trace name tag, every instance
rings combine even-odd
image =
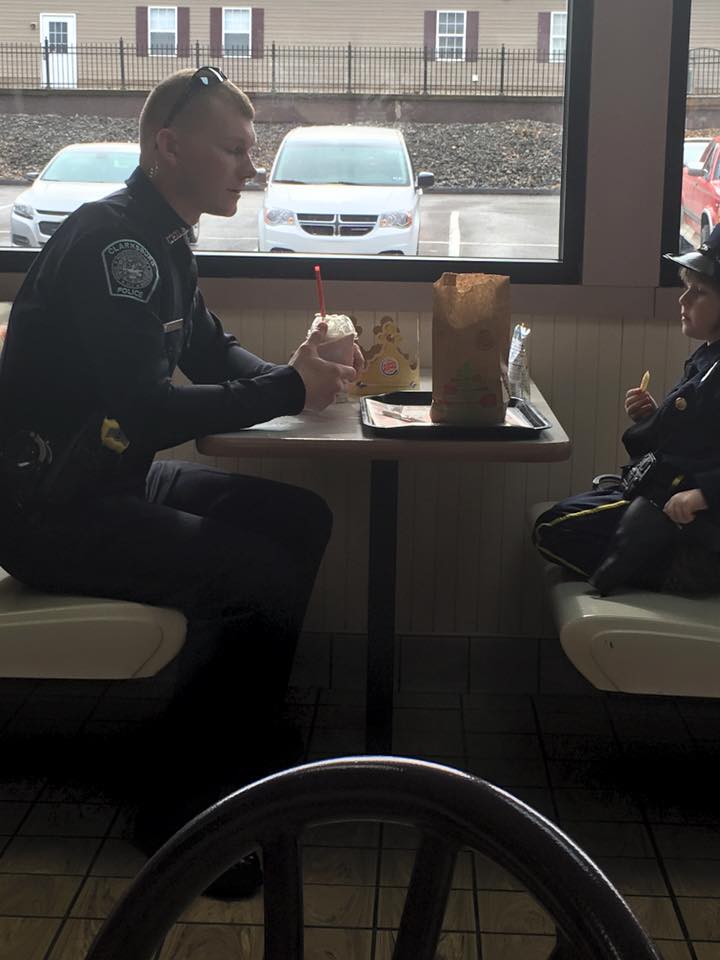
[[[170,333],[182,329],[184,321],[182,317],[173,321],[163,324],[163,329],[164,333]]]

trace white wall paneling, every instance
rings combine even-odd
[[[401,465],[398,555],[398,626],[400,633],[433,634],[540,635],[551,631],[526,524],[527,506],[541,500],[558,499],[588,487],[594,474],[615,471],[623,457],[619,436],[627,423],[622,404],[626,388],[638,384],[644,370],[651,369],[653,390],[660,397],[675,383],[690,346],[678,331],[676,295],[668,298],[662,317],[636,315],[516,314],[513,319],[531,323],[531,372],[573,441],[573,456],[560,464],[405,463]],[[307,486],[326,498],[335,516],[334,530],[309,611],[308,630],[362,633],[366,624],[368,505],[368,464],[352,461],[266,459],[261,461],[211,460],[219,466]],[[308,326],[309,311],[266,311],[253,309],[223,319],[245,344],[274,362],[287,360]],[[422,363],[430,363],[430,313],[420,314]],[[162,455],[199,459],[191,444]]]

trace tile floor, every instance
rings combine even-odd
[[[720,753],[720,703],[601,694],[587,685],[566,661],[556,641],[433,636],[404,638],[398,649],[399,692],[395,717],[395,753],[430,758],[470,771],[504,787],[552,819],[585,848],[621,890],[667,960],[720,960],[720,810],[711,774]],[[5,960],[82,960],[95,933],[144,860],[128,840],[132,809],[93,782],[93,760],[129,729],[141,729],[161,710],[172,684],[171,672],[155,680],[116,684],[0,681],[0,956]],[[390,960],[417,836],[398,826],[358,824],[315,829],[304,838],[306,956],[315,960]],[[450,960],[542,960],[554,945],[554,924],[515,879],[481,855],[464,850],[458,862],[438,956]],[[309,760],[361,751],[363,727],[363,637],[312,635],[302,638],[288,709],[303,729]],[[201,898],[184,913],[163,944],[158,960],[219,960],[262,957],[262,897],[228,904]],[[68,744],[84,747],[68,754]]]

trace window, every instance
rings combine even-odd
[[[466,11],[438,11],[437,24],[437,42],[436,47],[438,60],[464,60],[465,54]]]
[[[54,159],[43,172],[43,181],[49,182],[82,183],[122,183],[129,178],[137,165],[139,158],[139,150],[126,150],[120,145],[113,145],[113,149],[108,148],[93,150],[84,145],[73,148],[67,148]]]
[[[365,143],[359,140],[343,144],[335,142],[325,143],[318,139],[314,142],[294,143],[288,140],[278,159],[275,175],[277,183],[300,183],[304,185],[336,184],[333,178],[342,177],[341,184],[349,186],[409,186],[411,182],[406,157],[399,144]]]
[[[50,52],[64,54],[68,53],[68,23],[65,21],[50,21],[48,27],[48,48]]]
[[[666,162],[666,194],[663,230],[663,252],[685,252],[701,245],[720,221],[720,8],[715,0],[693,0],[691,5],[678,5],[675,11]],[[662,266],[661,282],[669,286],[678,282],[677,265],[666,262]]]
[[[249,57],[251,53],[251,8],[231,8],[225,7],[223,11],[223,50],[225,56],[234,56]]]
[[[175,55],[177,44],[177,7],[148,7],[149,51],[151,55]]]
[[[108,39],[103,59],[82,36],[76,46],[77,74],[88,104],[86,117],[56,119],[47,91],[46,144],[27,137],[21,110],[2,119],[10,139],[27,147],[0,159],[0,175],[15,182],[0,189],[0,244],[26,267],[47,236],[27,229],[40,209],[69,210],[100,195],[86,186],[51,202],[42,190],[49,184],[22,182],[25,172],[42,170],[60,147],[84,141],[136,143],[137,116],[105,119],[93,102],[105,90],[145,91],[178,69],[213,63],[257,101],[255,165],[266,172],[243,189],[233,216],[202,215],[196,247],[201,272],[307,277],[309,257],[325,262],[327,278],[432,280],[445,271],[501,272],[525,283],[576,282],[582,255],[592,0],[552,0],[556,15],[527,3],[502,2],[502,18],[493,4],[476,4],[474,10],[415,10],[401,21],[394,9],[369,19],[357,5],[337,4],[332,18],[320,17],[316,0],[295,0],[293,7],[210,5],[197,15],[188,5],[135,7],[136,44]],[[35,45],[28,43],[25,60],[21,38],[3,36],[0,45],[0,90],[48,89]],[[83,30],[99,29],[100,15]]]
[[[551,12],[550,45],[549,51],[550,55],[550,60],[554,62],[561,62],[565,60],[566,50],[567,16],[567,12]]]

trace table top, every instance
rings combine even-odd
[[[373,460],[434,460],[440,458],[456,460],[478,460],[502,462],[548,462],[569,459],[571,448],[569,438],[538,389],[533,382],[530,400],[540,414],[551,423],[551,427],[535,437],[511,439],[474,439],[391,437],[380,437],[363,432],[358,400],[332,404],[321,413],[304,412],[295,416],[279,417],[267,423],[232,433],[214,434],[197,440],[197,450],[206,455],[226,457],[284,457],[327,456],[356,457]]]

